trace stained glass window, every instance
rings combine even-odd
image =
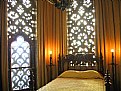
[[[9,77],[9,88],[13,90],[18,90],[29,89],[30,87],[30,83],[29,85],[30,80],[33,80],[29,77],[31,74],[31,68],[32,70],[35,66],[34,65],[35,61],[34,57],[35,56],[34,52],[35,54],[36,32],[36,0],[8,0],[7,8],[8,16],[7,20],[8,22],[8,53]],[[33,56],[31,56],[32,54]]]
[[[93,4],[93,0],[72,0],[74,1],[67,11],[67,16],[68,34],[67,33],[68,39],[68,52],[69,54],[84,53],[93,53],[91,52],[95,53],[95,33],[94,29],[95,23],[95,18],[94,13],[95,15],[95,10]]]

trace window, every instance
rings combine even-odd
[[[68,39],[67,38],[68,44],[68,52],[69,54],[84,53],[95,53],[95,33],[94,29],[95,23],[95,18],[94,14],[95,12],[93,4],[93,0],[74,0],[74,1],[67,11],[67,15],[68,19],[67,18],[68,31],[68,35],[67,33]]]
[[[16,90],[30,89],[30,82],[34,80],[36,81],[37,80],[32,78],[34,77],[28,77],[31,76],[35,76],[35,67],[36,67],[35,63],[36,39],[36,0],[8,0],[7,8],[8,16],[7,20],[8,22],[8,62],[9,76],[8,74],[9,80],[9,89]],[[36,83],[32,82],[32,87],[36,86],[35,85],[35,84]]]

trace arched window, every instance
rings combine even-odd
[[[68,19],[67,18],[68,32],[68,52],[69,54],[82,53],[95,53],[95,33],[94,29],[95,23],[95,16],[94,18],[95,10],[93,4],[93,0],[74,0],[74,1],[67,11],[67,15]]]
[[[8,74],[9,80],[9,89],[16,90],[31,89],[30,87],[32,86],[33,88],[36,84],[36,79],[33,77],[31,76],[35,76],[35,67],[36,67],[35,63],[36,39],[36,0],[8,0],[7,8],[8,16],[7,20],[8,22],[8,58],[9,76]],[[32,81],[33,81],[31,85],[30,82]]]

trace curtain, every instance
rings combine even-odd
[[[8,69],[7,64],[8,66],[7,61],[7,26],[6,28],[7,24],[6,20],[7,22],[6,14],[7,6],[6,8],[7,4],[6,6],[7,2],[2,0],[0,2],[0,13],[1,11],[0,16],[0,30],[1,44],[1,62],[0,60],[1,64],[1,67],[0,65],[1,69],[2,75],[1,73],[2,77],[2,89],[3,87],[2,91],[8,91],[8,72],[7,67]]]
[[[111,62],[112,64],[112,56],[111,49],[114,49],[114,60],[115,64],[117,64],[115,68],[115,75],[116,85],[117,85],[119,89],[117,89],[117,91],[121,91],[121,86],[120,88],[121,82],[121,71],[120,73],[121,67],[121,49],[120,51],[121,47],[121,1],[119,0],[94,0],[95,4],[96,12],[96,26],[95,31],[96,29],[97,46],[98,53],[100,56],[100,52],[102,53],[104,62],[105,71],[105,73],[107,69],[109,70],[112,75]]]
[[[57,61],[58,63],[58,58],[59,54],[62,56],[66,54],[66,36],[67,32],[66,27],[66,13],[64,10],[63,12],[60,10],[54,7],[55,6],[46,1],[48,0],[37,0],[37,53],[36,59],[37,69],[37,86],[38,88],[46,84],[49,80],[49,63],[50,59],[49,58],[50,56],[49,51],[52,51],[52,60],[54,65],[53,68],[53,80],[56,76],[57,77],[58,72]],[[0,12],[3,12],[1,13],[0,14],[0,25],[1,43],[1,61],[2,81],[2,91],[8,91],[8,63],[7,58],[8,60],[7,53],[7,26],[7,1],[2,1],[4,0],[0,1]]]
[[[51,4],[45,0],[38,0],[37,5],[37,39],[38,43],[37,44],[37,80],[38,78],[37,82],[38,86],[36,87],[40,87],[46,84],[50,79],[49,80],[50,75],[49,74],[49,70],[50,56],[49,52],[52,51],[52,61],[53,65],[54,65],[52,69],[53,71],[53,78],[57,77],[58,69],[57,65],[58,63],[58,59],[59,53],[62,57],[62,55],[66,54],[66,36],[67,32],[66,25],[66,12],[64,11],[62,11],[56,8],[55,7],[53,4]]]

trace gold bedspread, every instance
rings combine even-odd
[[[48,83],[48,84],[41,88],[36,91],[105,91],[105,89],[104,80],[100,79],[85,79],[71,78],[56,78],[56,79]]]

